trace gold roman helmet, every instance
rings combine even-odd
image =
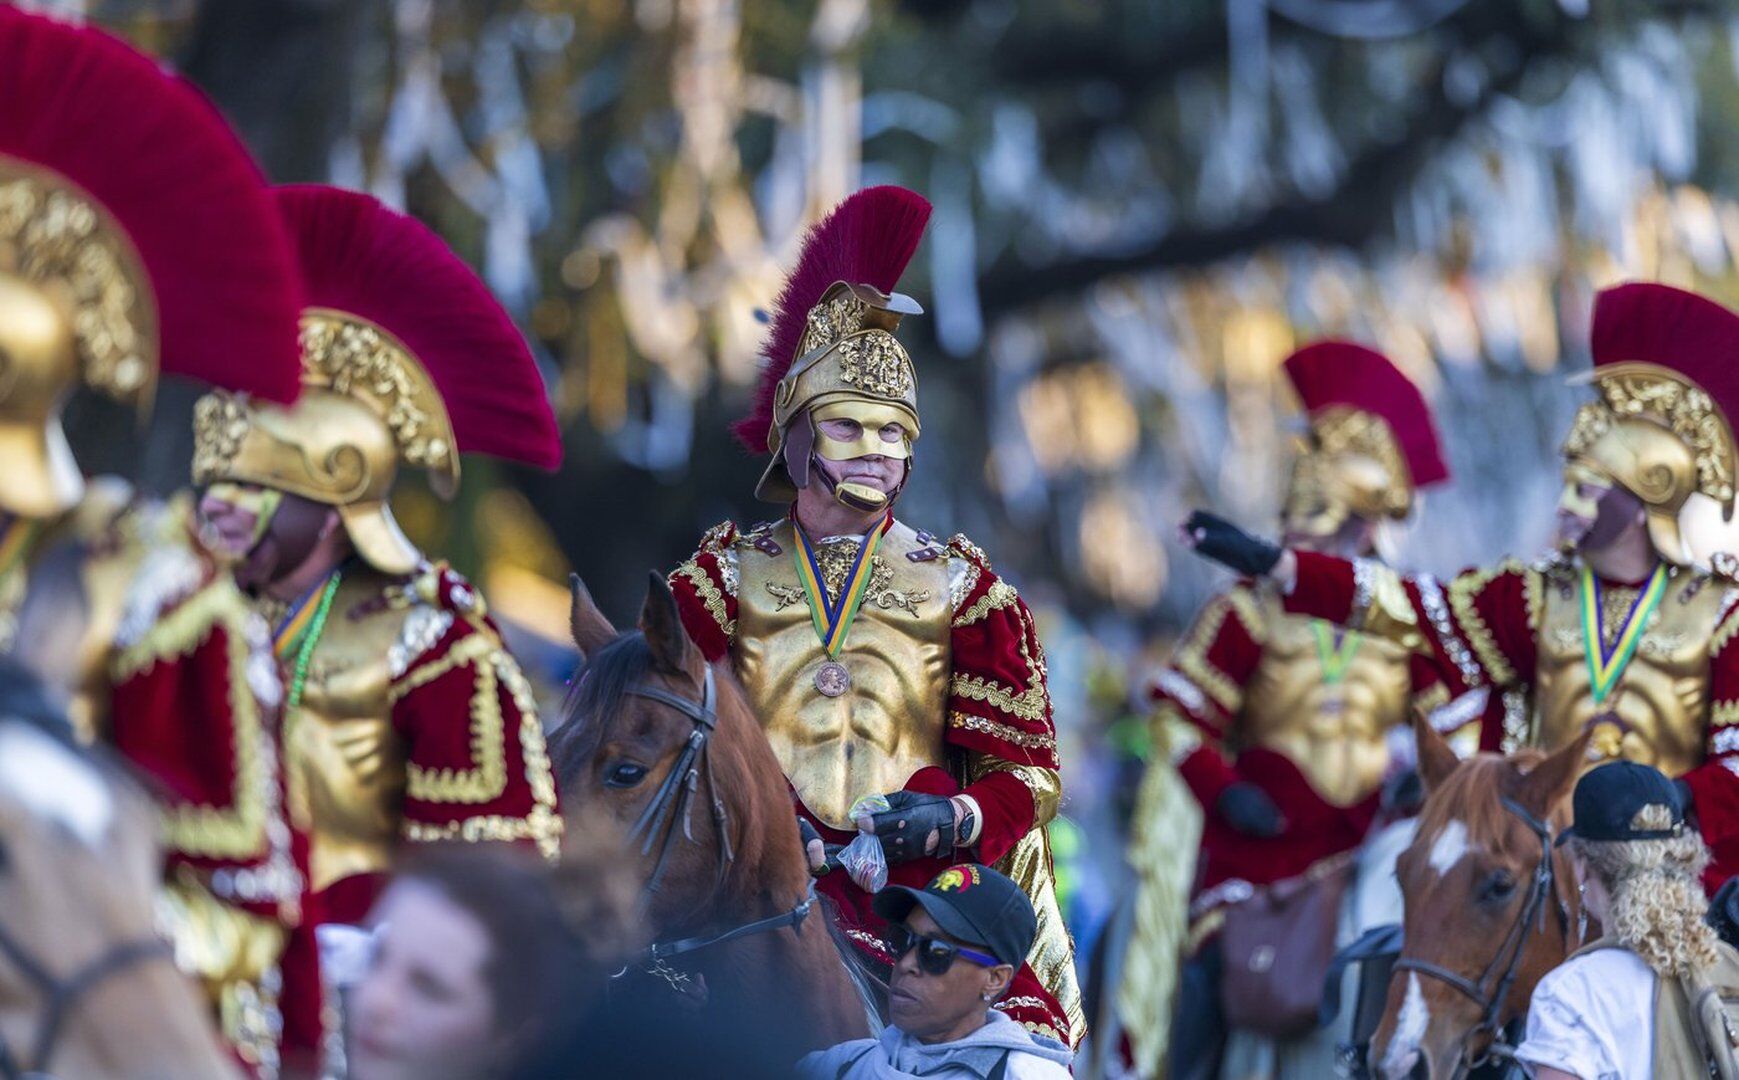
[[[1284,367],[1309,416],[1309,431],[1295,461],[1283,513],[1286,532],[1323,540],[1336,534],[1351,516],[1377,521],[1405,519],[1413,509],[1417,489],[1447,480],[1448,472],[1428,406],[1416,387],[1386,357],[1364,346],[1342,341],[1322,341],[1303,348],[1287,359]]]
[[[412,573],[424,557],[398,526],[387,503],[401,461],[427,469],[438,494],[449,498],[457,489],[461,469],[452,427],[442,400],[428,373],[397,337],[362,318],[337,311],[310,308],[303,316],[300,337],[304,368],[304,389],[297,403],[287,409],[220,392],[207,395],[196,404],[194,478],[197,484],[237,483],[277,490],[335,507],[358,554],[373,567],[393,575]]]
[[[846,461],[873,454],[908,462],[920,433],[914,368],[907,352],[893,334],[903,316],[923,311],[909,296],[883,293],[871,286],[837,281],[809,313],[798,360],[777,386],[767,448],[772,456],[755,493],[765,501],[788,502],[808,483],[811,452],[832,461]],[[866,510],[879,509],[890,501],[885,494],[859,484],[843,483],[836,486],[835,497],[847,505]],[[817,425],[834,418],[856,423],[859,435],[853,440],[834,439]]]
[[[1719,304],[1683,290],[1651,283],[1631,283],[1603,291],[1596,299],[1590,343],[1596,367],[1588,377],[1599,396],[1579,409],[1563,448],[1566,459],[1566,508],[1590,517],[1593,507],[1576,505],[1575,486],[1580,482],[1624,487],[1644,504],[1648,533],[1658,555],[1681,566],[1690,560],[1678,519],[1692,492],[1701,492],[1719,503],[1727,520],[1733,514],[1735,467],[1739,457],[1729,419],[1730,410],[1739,400],[1739,318]]]
[[[904,316],[923,312],[914,300],[893,290],[915,252],[930,212],[930,204],[916,193],[892,185],[863,190],[843,201],[807,234],[797,264],[783,286],[764,353],[766,359],[755,411],[733,429],[746,447],[773,455],[755,491],[762,500],[787,504],[811,482],[814,457],[836,462],[877,455],[902,462],[909,475],[913,444],[920,435],[914,366],[908,352],[893,335]],[[850,482],[833,485],[823,473],[818,478],[841,504],[861,510],[881,510],[897,495]]]
[[[1624,362],[1601,367],[1592,377],[1600,399],[1581,405],[1563,448],[1566,459],[1566,508],[1592,518],[1595,506],[1582,506],[1573,491],[1579,483],[1624,487],[1644,504],[1648,533],[1658,555],[1674,564],[1685,565],[1690,558],[1680,528],[1680,512],[1692,493],[1699,490],[1719,502],[1730,517],[1733,504],[1734,439],[1726,421],[1707,394],[1671,370],[1644,362]]]
[[[269,407],[252,398],[214,393],[196,407],[194,476],[199,484],[230,483],[277,490],[335,507],[359,556],[381,572],[398,576],[414,571],[424,559],[395,522],[387,501],[401,464],[426,469],[436,493],[449,499],[457,490],[462,449],[553,470],[561,460],[560,437],[542,380],[525,340],[485,283],[429,228],[365,194],[319,185],[276,188],[273,197],[295,243],[307,303],[299,331],[303,393],[293,408]],[[270,499],[256,502],[264,515],[272,510]]]
[[[123,403],[147,407],[157,372],[157,314],[150,281],[128,236],[95,200],[64,178],[0,154],[0,462],[0,510],[27,518],[51,518],[74,506],[83,494],[83,481],[60,423],[63,406],[80,381]]]

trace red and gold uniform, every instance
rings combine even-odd
[[[851,807],[862,797],[901,791],[968,798],[977,810],[977,835],[948,857],[921,857],[891,865],[889,883],[922,886],[950,863],[992,862],[1024,887],[1039,914],[1039,939],[999,1007],[1035,1030],[1073,1043],[1084,1031],[1070,943],[1056,902],[1046,825],[1056,813],[1061,787],[1044,658],[1030,611],[977,547],[961,535],[945,541],[894,519],[891,507],[866,536],[810,537],[792,515],[745,531],[728,522],[713,528],[670,580],[688,630],[710,661],[729,656],[792,786],[798,811],[832,844],[852,839]],[[876,188],[850,198],[812,233],[783,295],[767,353],[761,412],[738,430],[748,444],[774,452],[758,495],[785,504],[806,484],[817,434],[810,415],[857,418],[872,441],[877,426],[890,419],[917,437],[916,388],[911,360],[891,332],[917,304],[891,291],[914,252],[930,207],[902,189]],[[845,931],[862,950],[883,964],[889,962],[869,894],[836,871],[818,882],[838,906]],[[834,648],[819,636],[812,604],[856,610]],[[871,452],[910,459],[908,445],[815,451],[845,457]],[[873,504],[879,492],[836,492],[845,505]],[[888,250],[868,251],[879,237]]]
[[[168,864],[162,914],[179,963],[211,989],[225,1034],[243,1061],[260,1074],[275,1074],[281,1050],[313,1049],[319,1019],[290,985],[316,985],[313,968],[283,951],[301,925],[302,874],[296,840],[283,820],[276,737],[276,681],[262,629],[193,538],[184,499],[165,504],[136,500],[123,484],[84,483],[60,425],[61,406],[78,384],[125,404],[148,406],[160,370],[286,402],[297,392],[293,330],[300,305],[290,242],[257,169],[208,102],[149,58],[101,32],[6,8],[0,12],[0,241],[0,353],[6,369],[0,411],[0,646],[29,658],[39,642],[18,640],[20,611],[32,584],[61,551],[74,551],[88,611],[85,634],[74,655],[31,658],[60,670],[72,693],[72,720],[83,738],[109,741],[149,779],[162,805]]]
[[[1153,687],[1159,741],[1167,756],[1151,765],[1139,799],[1131,862],[1137,870],[1136,926],[1116,999],[1133,1063],[1144,1076],[1156,1073],[1166,1045],[1165,1028],[1150,1019],[1169,1015],[1179,950],[1216,932],[1225,904],[1246,899],[1255,887],[1302,875],[1320,863],[1359,847],[1376,819],[1382,783],[1391,770],[1390,734],[1418,709],[1432,709],[1447,700],[1430,664],[1400,645],[1288,612],[1273,586],[1243,581],[1208,603],[1181,640]],[[1352,520],[1376,523],[1408,517],[1417,491],[1449,477],[1428,408],[1417,388],[1380,353],[1352,343],[1325,340],[1289,356],[1284,367],[1310,422],[1295,462],[1283,515],[1285,531],[1300,544],[1333,544]],[[1259,789],[1285,826],[1268,837],[1240,830],[1217,812],[1223,795],[1236,784]],[[1193,834],[1195,813],[1179,813],[1179,780],[1201,812],[1200,856],[1192,861],[1178,843]]]
[[[560,462],[560,443],[546,397],[526,343],[482,282],[428,228],[364,195],[323,187],[279,188],[277,201],[297,248],[307,306],[301,320],[302,396],[288,410],[223,392],[203,398],[195,413],[195,478],[217,496],[259,505],[262,532],[279,500],[290,495],[335,510],[352,553],[292,603],[266,604],[286,684],[284,741],[291,819],[309,830],[314,917],[321,922],[358,923],[373,903],[402,844],[444,840],[521,842],[555,857],[561,830],[554,784],[533,694],[476,589],[442,563],[431,564],[400,530],[386,502],[401,463],[423,467],[443,495],[457,490],[460,451],[474,450],[549,468]]]
[[[1598,399],[1582,406],[1565,446],[1568,507],[1579,483],[1622,487],[1642,502],[1658,563],[1643,581],[1602,580],[1573,552],[1530,565],[1511,560],[1441,582],[1429,576],[1401,578],[1381,567],[1301,551],[1288,608],[1377,633],[1427,656],[1454,692],[1483,687],[1509,700],[1503,723],[1489,725],[1482,741],[1491,748],[1533,745],[1553,750],[1592,726],[1594,761],[1623,758],[1653,765],[1690,786],[1700,826],[1716,858],[1707,881],[1718,885],[1739,864],[1739,672],[1739,591],[1728,567],[1712,572],[1690,565],[1679,529],[1679,513],[1692,491],[1702,491],[1732,513],[1736,454],[1729,418],[1739,406],[1738,316],[1704,298],[1662,285],[1630,284],[1601,293],[1595,307],[1592,341]]]

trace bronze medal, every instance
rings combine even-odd
[[[830,660],[823,663],[817,668],[814,678],[815,687],[823,695],[830,698],[836,698],[843,695],[851,686],[851,677],[844,665]]]

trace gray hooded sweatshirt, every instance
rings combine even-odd
[[[1033,1034],[998,1010],[990,1010],[988,1023],[961,1040],[927,1045],[890,1025],[877,1038],[855,1040],[807,1055],[797,1066],[803,1080],[897,1080],[920,1077],[929,1080],[985,1080],[996,1075],[1005,1080],[1069,1080],[1072,1052],[1057,1040]]]

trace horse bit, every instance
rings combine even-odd
[[[704,777],[720,854],[715,877],[715,887],[723,882],[734,860],[725,805],[717,794],[707,753],[710,739],[717,726],[715,674],[710,664],[706,669],[699,703],[655,686],[636,683],[625,692],[670,707],[694,723],[693,730],[664,780],[631,829],[629,840],[641,840],[641,856],[650,855],[656,841],[659,845],[657,861],[645,888],[648,897],[659,891],[680,820],[682,836],[695,843],[690,821],[692,805]],[[792,909],[715,934],[652,944],[640,954],[639,961],[650,974],[659,975],[677,991],[686,991],[688,976],[665,963],[670,958],[756,934],[789,927],[799,929],[816,902],[813,881],[804,896]],[[632,963],[612,977],[625,977]]]
[[[103,981],[147,960],[169,957],[168,945],[155,937],[116,945],[66,979],[58,979],[9,932],[0,925],[0,951],[47,999],[46,1007],[32,1044],[31,1068],[25,1069],[4,1039],[0,1036],[0,1078],[7,1080],[26,1080],[51,1077],[50,1065],[67,1017],[77,1003]]]
[[[1522,907],[1495,955],[1476,981],[1428,961],[1402,956],[1393,965],[1393,972],[1410,971],[1439,980],[1474,1001],[1482,1009],[1481,1021],[1463,1033],[1459,1043],[1457,1075],[1500,1058],[1512,1058],[1514,1049],[1501,1040],[1498,1017],[1514,981],[1518,977],[1525,948],[1536,918],[1544,925],[1544,904],[1548,896],[1556,898],[1560,922],[1568,938],[1570,912],[1555,887],[1554,853],[1552,827],[1507,796],[1501,799],[1502,805],[1521,820],[1541,841],[1541,854]],[[1492,1034],[1492,1041],[1471,1061],[1467,1061],[1467,1043],[1482,1032]]]

